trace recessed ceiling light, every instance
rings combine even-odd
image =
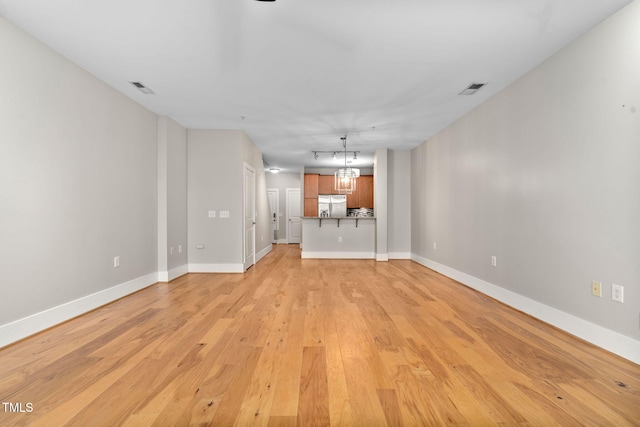
[[[156,94],[153,91],[140,82],[132,81],[130,83],[143,93],[146,94]]]
[[[473,83],[469,85],[469,86],[459,93],[459,95],[472,95],[475,93],[484,86],[487,84],[485,83]]]

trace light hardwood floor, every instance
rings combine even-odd
[[[245,274],[188,274],[168,284],[161,283],[6,348],[0,350],[0,397],[3,402],[33,404],[31,413],[0,412],[0,425],[161,426],[200,425],[336,426],[493,425],[640,425],[640,367],[507,307],[411,261],[327,260],[301,260],[298,246],[280,245]]]

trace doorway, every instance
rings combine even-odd
[[[268,187],[267,191],[269,207],[270,207],[271,222],[272,238],[272,243],[278,243],[279,218],[278,214],[279,206],[279,189],[269,188]]]
[[[286,201],[287,223],[287,240],[289,244],[294,243],[301,244],[301,209],[300,188],[286,188]]]

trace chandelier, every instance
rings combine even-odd
[[[360,175],[360,170],[357,168],[353,168],[347,165],[347,135],[341,138],[341,139],[344,150],[344,167],[336,171],[334,175],[334,189],[340,194],[352,194],[356,189],[356,180]]]

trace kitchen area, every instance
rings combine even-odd
[[[333,170],[319,173],[304,173],[304,216],[302,222],[302,258],[341,258],[364,259],[375,258],[375,226],[374,203],[374,175],[361,175],[355,179],[356,183],[354,190],[349,194],[340,194],[335,188]]]

